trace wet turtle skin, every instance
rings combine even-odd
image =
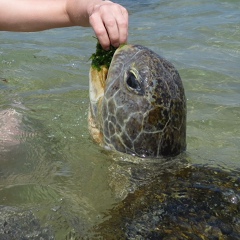
[[[172,156],[177,155],[186,149],[186,100],[183,85],[179,74],[172,64],[149,49],[139,45],[125,45],[117,49],[113,57],[102,92],[99,87],[90,84],[91,89],[97,88],[100,93],[96,96],[91,95],[92,90],[90,89],[90,94],[91,103],[90,112],[90,122],[94,122],[94,126],[99,130],[99,136],[97,142],[110,149],[142,157],[149,157],[158,158],[164,156]],[[90,79],[96,76],[90,73]]]
[[[182,169],[175,173],[168,172],[160,175],[151,183],[141,187],[133,193],[130,193],[125,200],[121,202],[108,213],[109,218],[94,229],[94,237],[91,239],[126,239],[131,240],[135,239],[144,240],[156,239],[161,240],[210,240],[208,239],[217,240],[235,240],[240,239],[240,183],[239,172],[229,172],[218,169],[201,166],[191,166]]]

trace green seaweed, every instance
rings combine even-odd
[[[96,47],[96,52],[91,55],[90,60],[92,60],[91,66],[99,71],[100,71],[102,66],[109,68],[109,67],[111,63],[112,58],[117,48],[110,46],[110,49],[108,51],[104,50],[98,40]]]

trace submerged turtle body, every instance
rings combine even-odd
[[[162,167],[157,165],[149,172],[150,176],[156,170],[161,173],[157,176],[154,176],[150,182],[141,186],[135,191],[129,194],[127,197],[108,212],[108,219],[93,229],[96,235],[101,239],[137,239],[182,240],[207,240],[211,239],[222,240],[235,240],[240,239],[240,184],[239,171],[234,171],[230,172],[208,166],[194,165],[178,169],[171,169],[171,171],[161,171]],[[146,169],[143,169],[140,175],[136,175],[137,179],[142,179],[142,173],[146,176]]]
[[[103,68],[99,71],[91,67],[90,74],[90,103],[89,125],[90,131],[95,141],[110,149],[142,157],[149,157],[174,156],[185,150],[186,146],[186,102],[184,90],[181,79],[177,71],[172,64],[149,49],[138,45],[124,45],[116,50],[109,69]]]

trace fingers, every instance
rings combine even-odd
[[[126,9],[124,8],[122,8],[121,11],[122,15],[121,15],[122,17],[118,19],[117,20],[119,28],[118,27],[119,31],[119,43],[122,44],[127,42],[128,34],[128,13]]]
[[[94,6],[91,15],[90,13],[89,21],[100,43],[105,50],[109,50],[111,44],[115,47],[118,47],[119,45],[127,42],[128,32],[128,13],[126,9],[120,5],[113,3],[110,1],[103,1]]]

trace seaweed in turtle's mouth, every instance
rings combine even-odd
[[[109,67],[111,63],[112,58],[117,48],[110,46],[110,50],[107,51],[103,49],[98,40],[96,47],[96,52],[91,55],[90,60],[92,60],[91,66],[99,71],[100,71],[102,66],[109,68]]]

